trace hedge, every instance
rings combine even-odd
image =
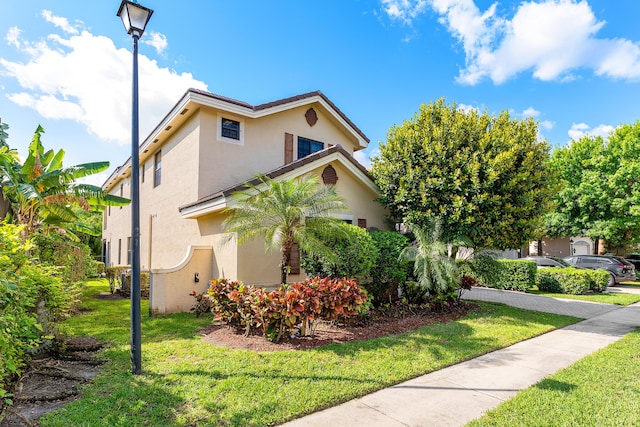
[[[577,295],[592,292],[601,292],[607,289],[609,275],[606,271],[600,270],[592,270],[569,268],[557,268],[546,268],[538,270],[536,282],[539,290],[546,292],[572,294]]]
[[[493,288],[508,290],[526,291],[534,287],[536,283],[536,275],[537,269],[535,261],[521,260],[493,260],[489,258],[458,261],[460,272],[477,280],[479,284]]]

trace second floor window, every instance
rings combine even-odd
[[[155,154],[154,163],[154,187],[160,186],[161,182],[161,176],[162,160],[162,156],[160,151]]]
[[[323,149],[324,149],[324,143],[305,138],[301,137],[298,137],[298,159],[300,159]]]
[[[222,118],[221,136],[227,138],[238,140],[240,140],[240,122],[232,119]]]

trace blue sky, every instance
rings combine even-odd
[[[542,0],[520,1],[454,0],[306,0],[302,1],[214,0],[140,0],[155,11],[140,44],[140,75],[141,141],[189,87],[199,88],[256,105],[313,90],[321,90],[371,138],[371,146],[357,157],[366,165],[391,126],[411,117],[421,105],[444,96],[447,102],[496,113],[507,109],[516,117],[534,116],[539,122],[541,136],[554,146],[562,146],[586,133],[604,135],[619,125],[640,119],[640,2],[636,0]],[[0,18],[0,118],[11,126],[9,144],[23,154],[38,123],[45,127],[44,146],[67,151],[65,165],[108,160],[114,169],[130,156],[131,41],[116,14],[120,1],[67,2],[48,0],[25,0],[4,5]],[[101,185],[105,173],[94,181]]]

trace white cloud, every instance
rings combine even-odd
[[[73,120],[83,124],[89,132],[106,141],[114,141],[123,145],[130,143],[131,81],[132,51],[123,48],[117,49],[111,39],[84,31],[66,38],[58,34],[52,34],[44,41],[32,42],[20,40],[20,31],[13,28],[7,36],[7,42],[30,56],[26,63],[14,62],[0,57],[0,74],[16,79],[22,90],[18,92],[5,94],[9,99],[18,105],[33,109],[46,118]],[[159,66],[157,62],[144,55],[139,55],[140,107],[140,129],[142,139],[153,129],[186,90],[191,87],[205,89],[207,85],[195,79],[190,73],[179,73]],[[63,18],[59,18],[57,26],[65,27]]]
[[[372,169],[371,168],[371,160],[372,158],[380,155],[380,152],[378,148],[374,148],[369,154],[366,150],[360,150],[353,153],[354,158],[368,170]]]
[[[539,127],[540,127],[546,130],[550,130],[554,128],[555,126],[555,122],[547,120],[546,120],[539,122]]]
[[[526,109],[521,113],[521,116],[526,117],[532,117],[534,118],[539,116],[540,115],[540,111],[537,110],[532,107],[530,107]]]
[[[165,35],[157,32],[152,31],[148,34],[145,33],[144,38],[140,39],[142,43],[149,45],[155,48],[158,54],[162,54],[169,44]]]
[[[580,123],[576,124],[574,123],[571,128],[568,132],[568,134],[572,140],[578,140],[585,136],[599,136],[607,140],[610,134],[615,130],[614,126],[602,124],[594,128],[592,128],[585,123]]]
[[[391,19],[400,21],[409,26],[415,18],[424,12],[428,4],[427,0],[381,0],[383,10]]]
[[[19,42],[21,31],[18,27],[10,27],[5,38],[5,39],[9,45],[10,46],[14,46],[12,47],[19,48],[20,47]]]
[[[460,103],[461,104],[457,104],[458,109],[463,111],[466,113],[473,111],[478,112],[479,112],[479,108],[471,105]]]
[[[62,17],[54,16],[51,11],[47,10],[43,10],[42,13],[43,18],[48,22],[63,30],[66,33],[70,34],[75,35],[79,33],[77,29],[72,26],[66,18]]]
[[[583,69],[591,69],[596,75],[610,78],[640,80],[640,44],[621,38],[609,39],[597,38],[597,34],[606,23],[598,20],[586,0],[541,0],[521,1],[511,19],[499,16],[497,10],[498,3],[494,3],[485,12],[481,11],[473,0],[381,0],[383,8],[390,18],[409,24],[429,6],[440,16],[439,20],[463,47],[465,54],[465,65],[456,80],[463,84],[474,85],[487,78],[498,85],[523,72],[531,72],[535,78],[545,81],[570,81],[577,78],[576,73]]]

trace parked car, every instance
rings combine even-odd
[[[613,286],[624,281],[633,281],[636,279],[635,268],[632,264],[626,261],[621,257],[606,255],[579,255],[575,256],[565,257],[564,260],[576,267],[586,268],[595,270],[599,269],[607,271],[610,275],[608,286]]]
[[[629,262],[635,266],[636,271],[640,270],[640,254],[628,254],[625,258],[626,261]]]
[[[572,267],[572,265],[560,258],[548,256],[528,256],[530,257],[521,258],[524,260],[535,261],[538,268],[553,267],[564,268],[568,267]]]

